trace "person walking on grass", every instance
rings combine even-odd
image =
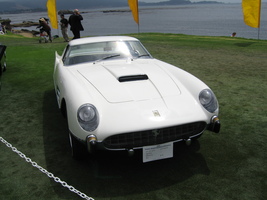
[[[74,36],[73,39],[81,38],[80,37],[80,31],[83,31],[84,29],[81,23],[81,22],[83,19],[83,18],[78,9],[75,9],[73,13],[69,18],[70,29],[72,32]]]
[[[41,32],[45,31],[47,34],[49,38],[49,41],[52,42],[51,29],[49,25],[48,24],[48,19],[42,18],[39,19],[39,25],[35,28],[41,28],[40,31]]]
[[[60,16],[61,18],[60,23],[63,39],[64,37],[65,42],[69,42],[68,31],[68,22],[69,24],[68,20],[64,17],[64,14],[61,14]]]

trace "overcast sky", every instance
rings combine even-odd
[[[226,3],[240,3],[243,1],[241,0],[214,0],[216,1]],[[189,0],[192,2],[199,2],[199,0]],[[204,0],[207,1],[215,1],[213,0]]]
[[[208,1],[216,1],[226,3],[240,3],[243,1],[241,0],[189,0],[192,2]],[[138,0],[141,2],[156,2],[165,1],[169,1],[167,0]]]
[[[207,1],[216,1],[226,3],[240,3],[243,1],[241,0],[189,0],[192,2]],[[156,2],[165,1],[169,1],[167,0],[138,0],[141,2]],[[24,0],[0,0],[0,2],[9,2],[7,1],[17,2],[26,1]],[[262,0],[262,2],[267,2],[267,0]]]
[[[243,1],[241,0],[189,0],[192,2],[208,1],[214,1],[226,3],[240,3]],[[169,1],[167,0],[138,0],[141,2],[156,2],[165,1]],[[262,0],[262,2],[267,2],[267,0]]]
[[[189,0],[192,2],[207,1],[217,1],[227,3],[240,3],[243,1],[241,0]],[[141,2],[155,2],[166,1],[168,0],[138,0]],[[11,1],[15,2],[26,1],[24,0],[0,0],[0,2],[3,1],[1,2],[6,2]],[[264,1],[266,0],[262,0]]]

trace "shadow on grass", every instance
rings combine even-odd
[[[235,43],[236,46],[241,47],[247,47],[254,44],[255,43],[257,42],[247,42],[245,43]]]
[[[134,157],[128,157],[125,153],[119,152],[100,152],[95,156],[89,157],[82,161],[76,161],[71,158],[68,139],[68,134],[67,123],[58,110],[54,91],[47,91],[44,96],[43,107],[43,117],[44,123],[43,131],[45,155],[47,164],[47,170],[53,173],[53,174],[82,192],[94,198],[99,197],[112,197],[145,193],[156,190],[163,189],[174,184],[180,183],[197,174],[209,175],[210,172],[203,156],[197,152],[199,145],[197,140],[189,147],[182,144],[175,145],[174,158],[142,164],[142,155],[140,151],[136,153]],[[54,188],[55,193],[62,198],[71,199],[79,198],[77,195],[71,196],[70,192],[59,184],[51,181]]]

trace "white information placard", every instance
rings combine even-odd
[[[160,145],[149,146],[143,147],[143,163],[148,162],[163,159],[169,158],[173,157],[173,142],[169,142],[171,143],[160,144]]]

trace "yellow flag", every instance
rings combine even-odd
[[[138,0],[128,0],[128,4],[132,12],[133,17],[136,23],[139,24],[139,17],[138,4]]]
[[[56,4],[56,0],[47,0],[47,5],[46,3],[47,8],[48,16],[50,19],[51,24],[52,28],[57,29],[58,29],[58,24],[57,13]]]
[[[260,22],[261,4],[261,0],[242,0],[242,4],[244,19],[245,24],[254,28],[259,28],[260,26]]]

